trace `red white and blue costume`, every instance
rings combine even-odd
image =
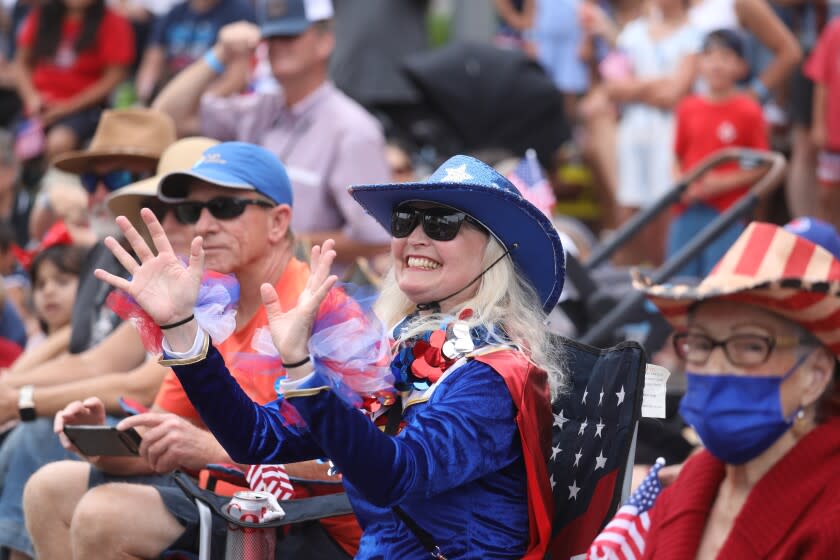
[[[432,536],[446,558],[544,558],[550,538],[553,503],[547,471],[547,459],[551,441],[550,389],[546,374],[532,364],[524,353],[482,327],[470,331],[471,344],[455,355],[441,350],[457,329],[445,328],[409,339],[391,355],[392,385],[402,392],[403,423],[398,435],[387,435],[379,425],[390,402],[379,391],[377,403],[365,411],[342,391],[354,381],[349,376],[337,381],[335,367],[313,352],[314,372],[299,381],[280,383],[283,397],[263,407],[253,403],[230,376],[221,357],[202,331],[189,357],[168,354],[165,363],[172,366],[203,421],[235,461],[249,464],[294,462],[327,457],[343,475],[346,490],[364,531],[357,558],[428,558],[428,553],[410,528],[390,508],[398,505],[414,522]],[[507,180],[477,160],[456,155],[424,183],[400,185],[380,212],[360,200],[379,222],[385,224],[398,198],[439,201],[474,215],[501,242],[532,283],[546,310],[554,306],[563,284],[563,254],[557,234],[542,213],[524,200]],[[454,191],[469,192],[469,204],[458,204]],[[504,212],[487,203],[490,199],[507,206]],[[387,185],[360,188],[390,191]],[[487,223],[495,219],[508,220],[508,225]],[[217,406],[222,395],[226,406]],[[480,190],[490,193],[483,200]]]

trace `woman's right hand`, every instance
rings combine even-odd
[[[204,255],[201,238],[197,237],[192,241],[188,267],[184,265],[175,253],[161,225],[149,209],[143,207],[141,214],[157,251],[156,256],[125,216],[119,216],[116,220],[140,263],[113,237],[106,238],[105,244],[116,258],[132,276],[127,280],[101,269],[94,270],[96,278],[128,293],[159,326],[181,321],[192,314],[198,296],[203,270]]]

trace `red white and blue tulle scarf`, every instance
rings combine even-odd
[[[233,275],[227,275],[207,270],[203,276],[193,313],[200,327],[209,334],[212,340],[217,343],[224,341],[236,330],[236,310],[240,296],[239,283]],[[114,290],[109,294],[106,303],[110,309],[122,319],[132,322],[140,335],[143,345],[148,352],[154,354],[162,353],[163,334],[158,324],[143,310],[132,296],[122,290]]]
[[[485,345],[505,343],[507,338],[500,329],[488,329],[482,326],[470,327],[466,321],[473,313],[467,310],[445,322],[440,328],[422,333],[394,347],[394,340],[415,316],[408,317],[392,330],[386,329],[371,308],[377,294],[367,289],[345,284],[331,290],[321,308],[310,339],[309,350],[318,371],[336,394],[352,407],[362,410],[373,419],[382,418],[381,413],[396,402],[399,394],[428,390],[460,358]],[[281,400],[280,409],[289,427],[305,429],[305,423],[292,406]],[[255,336],[254,346],[258,351],[277,354],[266,328]],[[282,379],[278,379],[275,386],[278,396],[282,399]]]
[[[373,289],[344,284],[331,290],[320,307],[309,343],[309,351],[318,372],[339,397],[353,407],[373,414],[383,406],[389,406],[396,401],[397,391],[390,368],[391,350],[391,340],[388,332],[373,312],[372,306],[377,296]],[[283,400],[282,378],[278,378],[274,386],[280,400],[280,410],[289,427],[304,429],[306,424],[293,407]],[[257,352],[264,356],[271,356],[279,360],[276,348],[272,345],[268,326],[257,330],[252,345]]]

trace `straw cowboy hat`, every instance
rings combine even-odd
[[[204,137],[189,137],[175,142],[163,152],[158,163],[156,175],[128,185],[111,193],[105,201],[112,215],[117,216],[122,215],[128,218],[136,229],[149,240],[147,229],[140,216],[140,209],[148,198],[157,196],[159,182],[167,174],[191,168],[201,157],[205,150],[217,144],[216,140]]]
[[[545,311],[549,312],[558,301],[565,280],[565,255],[558,232],[546,215],[524,198],[510,181],[486,164],[469,156],[458,155],[447,160],[426,180],[422,182],[350,186],[350,195],[389,232],[392,210],[401,203],[414,200],[441,204],[465,212],[484,226],[510,254],[516,266],[529,281],[537,293]]]
[[[752,222],[705,279],[697,286],[664,284],[656,285],[638,272],[634,272],[634,286],[642,291],[676,329],[686,329],[690,308],[697,303],[714,299],[748,304],[765,309],[797,324],[812,334],[835,355],[840,357],[840,261],[820,243],[794,232],[795,228],[784,228],[766,223]]]
[[[165,149],[177,139],[174,122],[168,115],[155,110],[140,108],[108,110],[103,112],[94,136],[87,149],[68,152],[55,159],[52,164],[61,170],[75,174],[81,174],[89,170],[90,166],[98,160],[116,158],[152,163],[156,163]]]

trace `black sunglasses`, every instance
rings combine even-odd
[[[464,222],[469,222],[483,231],[484,227],[480,223],[464,212],[443,206],[436,206],[421,208],[408,204],[403,204],[394,209],[391,220],[391,235],[395,238],[404,238],[409,236],[420,223],[425,234],[431,239],[437,241],[449,241],[455,238]]]
[[[199,219],[202,211],[205,207],[215,219],[230,220],[241,216],[249,205],[253,205],[272,209],[275,205],[263,200],[220,196],[205,202],[193,201],[186,201],[175,203],[174,208],[176,218],[183,224],[196,224]]]
[[[138,173],[125,170],[116,170],[101,175],[94,173],[85,173],[80,176],[80,181],[88,193],[93,193],[96,189],[100,182],[110,191],[114,191],[130,184],[136,182],[149,176],[149,173]]]
[[[167,215],[171,210],[174,211],[174,205],[162,201],[156,198],[149,198],[143,203],[143,207],[150,209],[155,216],[158,222],[162,223]],[[177,222],[183,225],[188,225],[181,220],[177,213],[173,213]]]

